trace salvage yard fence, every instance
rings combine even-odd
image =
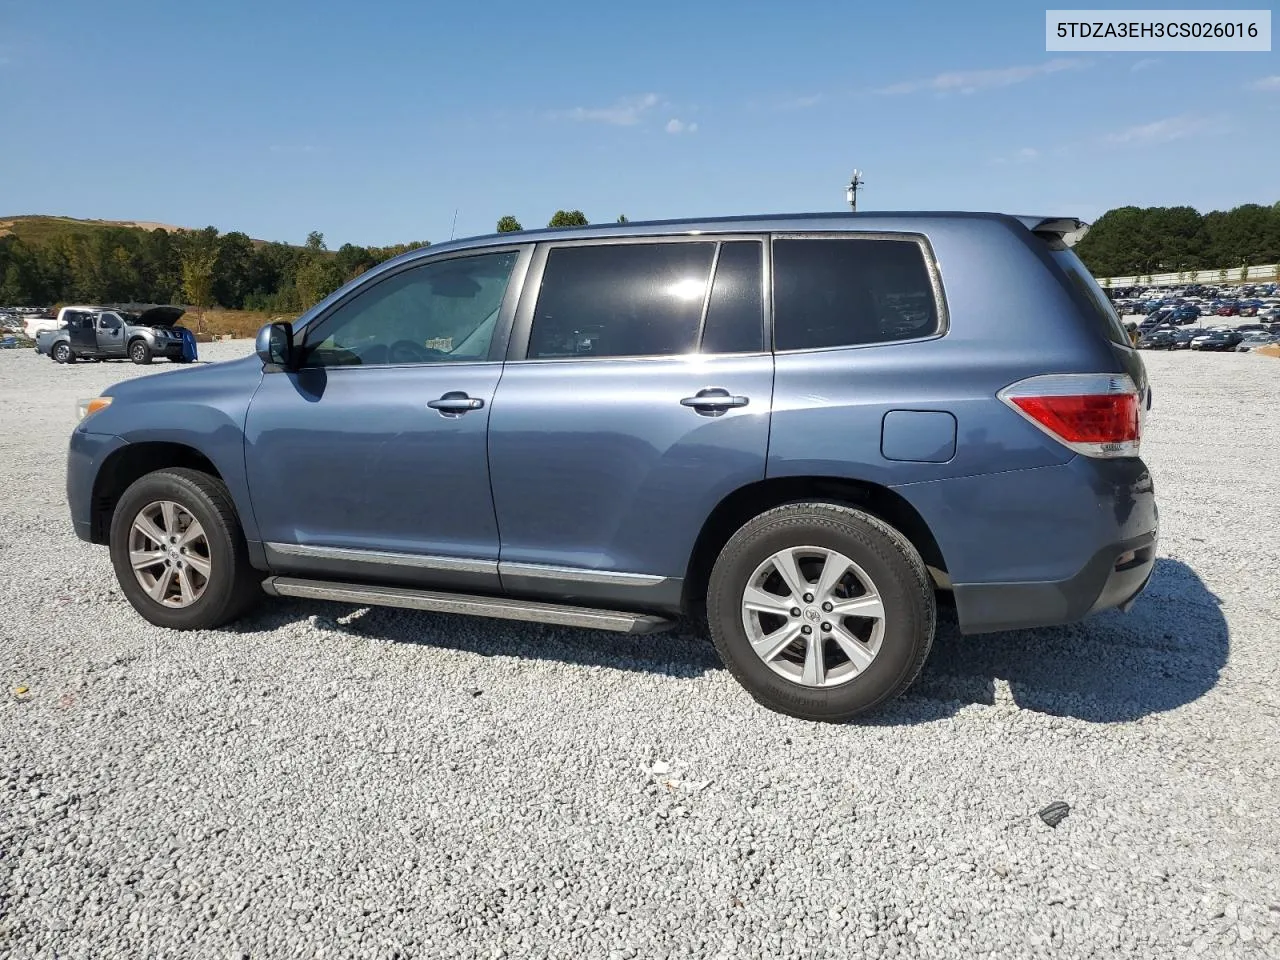
[[[1186,270],[1172,273],[1150,274],[1122,277],[1098,278],[1099,285],[1109,289],[1140,286],[1159,287],[1192,284],[1228,284],[1250,282],[1280,281],[1280,264],[1270,264],[1203,270]]]

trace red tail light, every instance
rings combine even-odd
[[[1142,414],[1142,399],[1132,379],[1126,375],[1092,374],[1062,374],[1033,377],[1016,383],[999,392],[999,398],[1040,429],[1080,454],[1103,458],[1138,456]]]

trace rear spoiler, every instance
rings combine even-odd
[[[1087,234],[1090,228],[1089,224],[1076,218],[1023,216],[1014,217],[1032,233],[1049,243],[1052,248],[1063,249],[1074,246]]]

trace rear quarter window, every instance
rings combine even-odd
[[[1112,303],[1076,254],[1068,247],[1050,253],[1054,260],[1067,276],[1073,295],[1084,309],[1086,316],[1108,340],[1118,345],[1133,347],[1132,341]]]
[[[931,336],[941,331],[939,311],[923,247],[913,238],[813,238],[778,238],[773,243],[775,349],[780,351],[828,348],[893,342]]]

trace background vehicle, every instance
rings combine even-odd
[[[1137,343],[1138,349],[1156,349],[1169,350],[1173,349],[1176,342],[1176,334],[1171,331],[1155,330],[1143,335]]]
[[[186,312],[180,307],[165,306],[148,309],[138,314],[99,307],[71,306],[59,310],[57,330],[41,330],[35,337],[37,353],[48,354],[55,362],[68,363],[80,359],[95,360],[128,358],[137,364],[149,364],[156,355],[176,362],[188,362],[195,358],[194,338],[173,324]]]
[[[1190,344],[1191,349],[1207,352],[1216,351],[1220,352],[1233,350],[1243,340],[1243,335],[1234,330],[1215,330],[1194,338]]]
[[[496,235],[417,250],[370,270],[290,325],[270,324],[259,333],[256,357],[117,384],[91,403],[71,439],[67,488],[77,535],[108,546],[124,595],[149,622],[178,629],[207,629],[238,617],[261,593],[649,632],[681,616],[704,618],[727,669],[765,706],[809,719],[841,720],[878,706],[907,688],[927,657],[935,629],[935,588],[951,589],[961,630],[971,633],[1067,622],[1134,601],[1152,573],[1158,525],[1151,477],[1138,455],[1142,410],[1150,398],[1144,365],[1105,296],[1064,241],[1082,228],[1077,220],[968,214],[838,214],[629,224]]]

